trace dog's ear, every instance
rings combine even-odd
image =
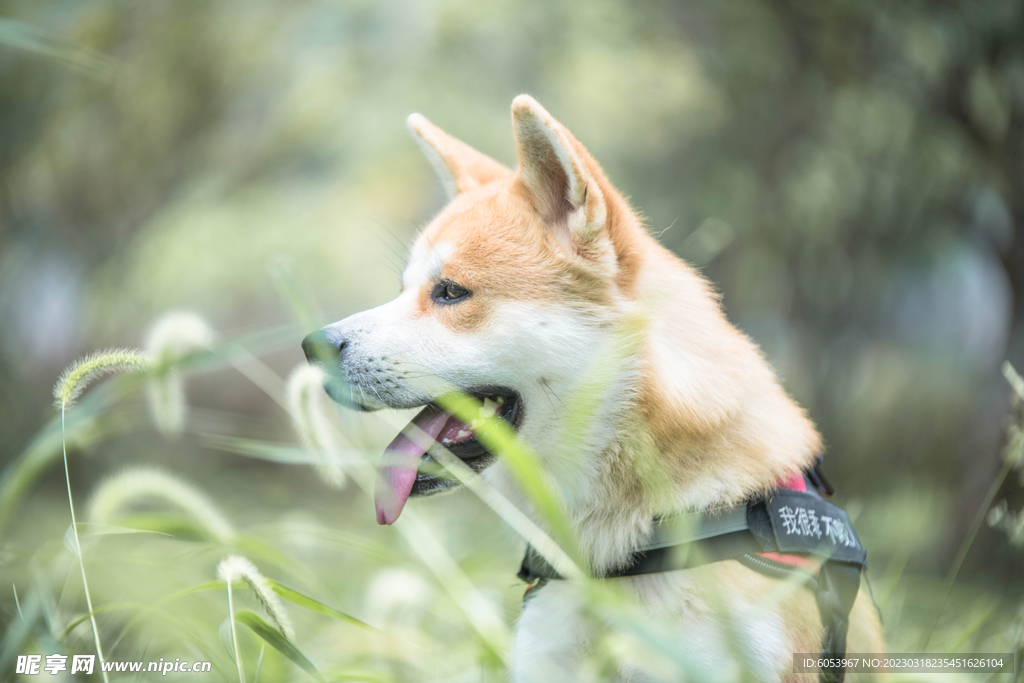
[[[449,135],[418,113],[408,115],[407,125],[438,174],[450,198],[454,198],[457,194],[498,179],[511,177],[511,171],[503,165],[459,140]]]
[[[603,234],[607,213],[604,195],[599,179],[603,177],[603,172],[588,152],[565,127],[552,117],[538,102],[528,95],[519,95],[512,103],[513,128],[519,163],[517,181],[529,196],[535,209],[544,221],[555,229],[558,239],[578,252],[588,252]]]

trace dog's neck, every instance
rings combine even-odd
[[[820,436],[802,409],[785,392],[758,348],[726,320],[718,300],[704,278],[648,237],[634,284],[633,300],[645,328],[638,366],[625,371],[624,397],[619,414],[601,416],[615,425],[603,443],[589,443],[588,452],[575,454],[585,466],[573,468],[573,482],[563,489],[579,547],[595,572],[622,566],[648,539],[655,516],[734,505],[777,486],[777,482],[810,465],[821,449]]]

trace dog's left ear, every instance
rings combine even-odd
[[[510,169],[461,141],[451,136],[433,124],[420,114],[414,113],[408,116],[407,125],[438,174],[450,199],[463,192],[499,179],[512,177]]]
[[[515,140],[519,161],[517,181],[529,196],[535,209],[547,225],[554,229],[556,236],[563,245],[580,254],[592,252],[603,236],[607,215],[606,202],[600,181],[604,176],[596,161],[565,127],[551,116],[538,102],[528,95],[520,95],[511,103]]]

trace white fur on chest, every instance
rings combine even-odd
[[[753,673],[758,681],[780,681],[788,662],[778,659],[788,648],[782,617],[732,595],[719,595],[709,601],[709,585],[691,571],[679,571],[613,580],[634,602],[636,609],[618,614],[619,621],[610,628],[585,607],[581,586],[556,579],[535,590],[525,604],[514,634],[512,675],[515,683],[593,680],[612,667],[620,680],[632,683],[679,680],[682,673],[687,680],[732,681]],[[662,648],[644,642],[644,635],[656,634]]]

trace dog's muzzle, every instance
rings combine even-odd
[[[342,366],[347,341],[326,328],[322,328],[304,337],[301,347],[309,363],[323,371],[324,377],[324,390],[334,401],[346,407],[357,410],[368,410],[368,408],[356,399],[344,375]]]
[[[397,519],[410,496],[429,495],[458,485],[458,481],[434,468],[437,464],[430,452],[435,447],[445,449],[478,474],[495,462],[496,456],[489,451],[479,437],[488,432],[492,420],[500,420],[513,429],[518,428],[523,412],[520,394],[507,386],[478,386],[456,389],[452,393],[467,396],[479,402],[477,412],[463,420],[443,408],[443,395],[435,397],[425,396],[413,403],[397,401],[385,392],[386,399],[373,389],[374,394],[382,405],[364,405],[356,396],[363,396],[363,391],[350,385],[344,365],[347,342],[343,335],[328,326],[304,337],[301,346],[309,363],[323,371],[325,392],[337,403],[353,409],[367,411],[386,406],[394,408],[422,408],[419,412],[386,449],[381,462],[375,496],[378,523],[391,524]],[[420,472],[420,465],[426,465],[427,471]]]

